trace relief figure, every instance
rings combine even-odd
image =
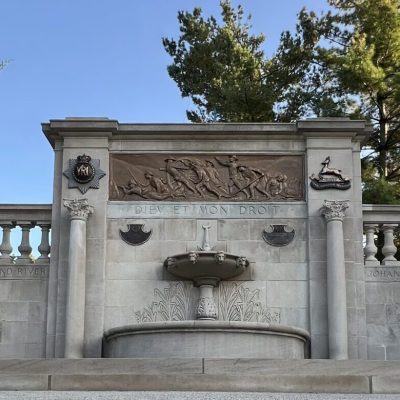
[[[216,170],[213,170],[213,165],[207,165],[201,161],[197,159],[193,158],[184,160],[185,164],[195,171],[199,182],[196,183],[196,188],[199,193],[201,197],[204,197],[204,189],[215,195],[220,199],[222,197],[229,197],[229,193],[222,188],[222,183],[217,180],[218,174]],[[216,181],[219,184],[215,184]]]
[[[131,172],[131,178],[127,185],[117,186],[122,190],[125,195],[135,194],[147,199],[162,200],[172,197],[172,195],[164,183],[162,179],[154,177],[153,173],[146,171],[145,175],[146,183],[142,184],[136,179]]]
[[[229,186],[231,195],[237,195],[240,191],[244,193],[247,199],[249,199],[250,195],[246,188],[246,182],[243,177],[239,170],[239,166],[237,162],[239,158],[235,155],[230,155],[228,161],[224,161],[217,157],[215,157],[219,164],[228,167],[229,173],[229,178],[230,180],[228,186]],[[235,192],[233,192],[235,186],[239,189]]]
[[[271,197],[265,189],[265,183],[268,175],[263,172],[257,168],[252,168],[244,166],[240,166],[238,169],[246,181],[246,187],[249,189],[251,198],[255,198],[256,194],[255,195],[255,190],[259,191],[260,193],[265,195],[267,199]]]
[[[161,154],[145,155],[112,155],[112,179],[110,179],[110,200],[137,200],[212,201],[256,201],[299,200],[303,199],[303,158],[299,156],[284,156],[240,155],[230,154],[214,156],[210,156],[199,154],[166,155]]]
[[[181,190],[182,185],[189,189],[193,193],[197,192],[195,185],[185,176],[182,170],[187,170],[190,168],[183,164],[181,160],[178,160],[174,158],[168,158],[164,161],[166,162],[166,167],[161,169],[166,171],[168,176],[173,178],[177,184],[177,189]],[[171,180],[169,180],[169,185],[173,190],[173,184]]]

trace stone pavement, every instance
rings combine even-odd
[[[303,393],[299,394],[295,393],[263,393],[245,392],[241,393],[229,392],[153,392],[149,391],[145,392],[140,391],[132,392],[103,392],[99,391],[93,392],[74,392],[60,391],[56,392],[34,391],[0,391],[0,400],[99,400],[365,400],[391,400],[400,399],[400,395],[359,394],[317,394]]]

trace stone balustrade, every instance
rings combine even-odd
[[[49,204],[0,204],[0,226],[2,230],[2,240],[0,246],[0,265],[10,265],[14,264],[18,265],[29,264],[49,264],[50,245],[49,238],[51,223],[51,214],[52,206]],[[36,251],[41,255],[35,259],[32,257],[31,234],[31,229],[35,227],[40,227],[41,231],[41,241]],[[12,245],[12,235],[13,231],[16,227],[20,227],[22,232],[20,243],[16,250]],[[14,255],[17,249],[20,253],[19,257]]]
[[[364,250],[365,261],[365,265],[373,267],[381,265],[386,266],[400,266],[400,261],[395,256],[398,250],[395,244],[394,232],[400,225],[400,206],[392,205],[363,205],[363,215],[364,231],[366,239]],[[383,245],[380,249],[383,257],[382,261],[378,260],[377,255],[379,250],[376,244],[376,237],[381,231],[384,239]]]
[[[51,225],[51,204],[0,204],[0,227],[3,233],[0,245],[0,265],[11,264],[48,263],[50,251],[49,237]],[[365,262],[365,266],[376,266],[380,265],[393,266],[400,266],[400,262],[394,257],[398,250],[394,242],[394,232],[396,228],[400,226],[400,206],[392,205],[381,205],[363,204],[363,210],[364,232],[366,239],[364,250]],[[37,249],[40,255],[35,261],[31,256],[32,250],[30,242],[30,237],[31,229],[39,225],[41,232],[41,242]],[[14,250],[11,243],[11,232],[19,226],[22,232],[20,245]],[[382,261],[377,260],[378,247],[376,245],[376,239],[380,230],[383,234],[384,238],[384,244],[381,250],[384,257]],[[13,256],[13,251],[18,250],[21,256]]]

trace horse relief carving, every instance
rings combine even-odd
[[[120,154],[111,156],[110,200],[155,200],[184,201],[285,201],[302,200],[304,196],[303,173],[303,158],[299,156],[245,155],[226,154],[213,156],[197,155],[173,155],[151,154],[144,155],[124,154]]]

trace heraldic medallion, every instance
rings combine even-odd
[[[100,160],[94,160],[88,155],[84,154],[77,157],[77,159],[69,159],[69,168],[62,173],[69,179],[68,188],[78,188],[83,194],[87,192],[87,190],[91,188],[98,189],[99,187],[99,179],[105,176],[105,172],[100,169]]]
[[[266,229],[264,229],[262,236],[265,242],[273,246],[280,247],[288,245],[294,239],[295,233],[294,228],[281,224],[283,225],[271,225]]]
[[[310,177],[311,181],[310,183],[311,187],[317,190],[333,189],[345,190],[351,188],[351,183],[350,178],[342,175],[340,169],[333,168],[329,167],[330,162],[331,160],[329,156],[320,164],[324,165],[318,175],[312,174]]]
[[[143,243],[147,242],[152,234],[152,229],[148,232],[143,231],[144,224],[129,224],[128,227],[129,228],[127,232],[123,232],[122,230],[119,230],[120,236],[127,244],[135,246],[145,244]]]

